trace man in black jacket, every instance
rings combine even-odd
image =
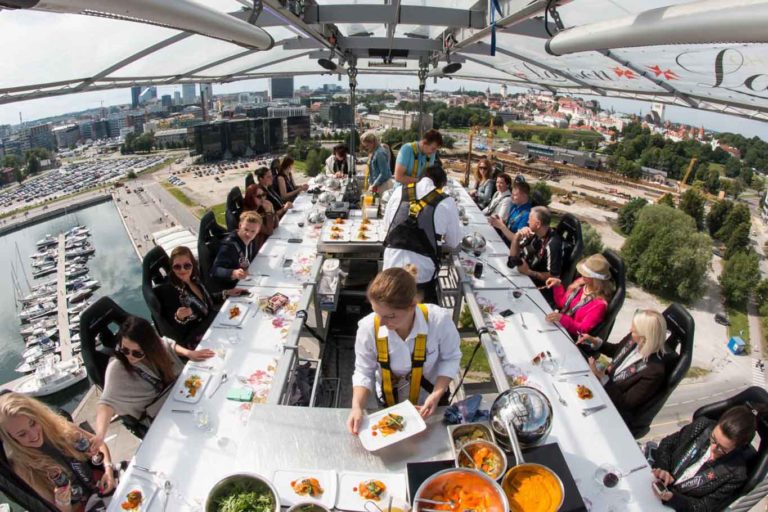
[[[746,452],[756,430],[756,412],[745,406],[736,406],[725,412],[718,421],[703,417],[698,418],[678,432],[663,439],[655,454],[654,477],[668,488],[661,493],[654,486],[654,491],[666,505],[677,511],[709,512],[721,510],[736,497],[746,480]]]
[[[211,276],[215,279],[222,289],[230,289],[236,286],[237,282],[248,276],[247,269],[250,263],[258,251],[256,240],[261,228],[262,220],[260,215],[252,211],[248,211],[241,214],[238,229],[232,232],[225,238],[220,247],[211,269]]]

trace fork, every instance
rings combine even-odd
[[[555,385],[553,384],[552,386],[558,398],[558,401],[565,407],[567,407],[567,402],[561,395],[559,391]]]
[[[522,314],[520,315],[522,326],[524,329],[528,330],[527,324],[525,322],[524,315]]]
[[[602,405],[587,409],[582,410],[582,416],[587,417],[606,408],[607,406],[603,404],[604,405]]]

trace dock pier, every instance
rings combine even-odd
[[[66,270],[66,260],[65,249],[66,241],[65,234],[61,233],[58,238],[57,279],[57,303],[58,315],[57,322],[59,333],[59,351],[61,355],[61,360],[66,361],[70,359],[73,354],[70,335],[69,318],[67,308],[67,301],[66,278],[65,274]]]

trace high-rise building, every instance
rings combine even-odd
[[[153,100],[157,99],[157,86],[151,86],[146,88],[145,88],[139,97],[139,105],[147,103]]]
[[[201,97],[204,93],[206,102],[210,105],[212,102],[213,93],[212,88],[212,83],[200,83],[200,93]]]
[[[195,84],[182,84],[182,100],[185,105],[194,104],[196,96],[195,88]]]
[[[23,132],[22,138],[28,140],[29,148],[36,148],[40,147],[52,151],[56,151],[56,142],[55,137],[52,131],[52,125],[49,123],[39,125],[26,128]]]
[[[330,122],[332,126],[341,128],[351,126],[353,122],[353,113],[351,105],[346,103],[325,103],[320,106],[319,116],[322,120]]]
[[[173,103],[172,96],[166,94],[161,97],[161,103],[163,107],[171,107]]]
[[[52,130],[56,140],[56,144],[59,149],[64,149],[74,147],[80,138],[80,127],[76,124],[75,124],[56,127]]]
[[[279,99],[293,98],[294,94],[294,81],[293,77],[287,77],[283,78],[271,78],[269,84],[269,95],[272,100]]]
[[[177,90],[178,91],[174,91],[173,98],[173,104],[176,105],[181,105],[182,101],[181,92]]]
[[[136,109],[139,105],[139,101],[142,90],[141,86],[133,86],[135,87],[131,87],[131,108]]]

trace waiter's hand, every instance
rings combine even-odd
[[[360,426],[361,425],[364,414],[363,410],[361,408],[353,406],[351,411],[347,420],[347,427],[350,433],[354,435],[358,435]]]
[[[434,413],[436,409],[441,398],[446,390],[437,388],[430,394],[429,394],[422,406],[416,406],[416,408],[419,412],[422,418],[426,419]]]

